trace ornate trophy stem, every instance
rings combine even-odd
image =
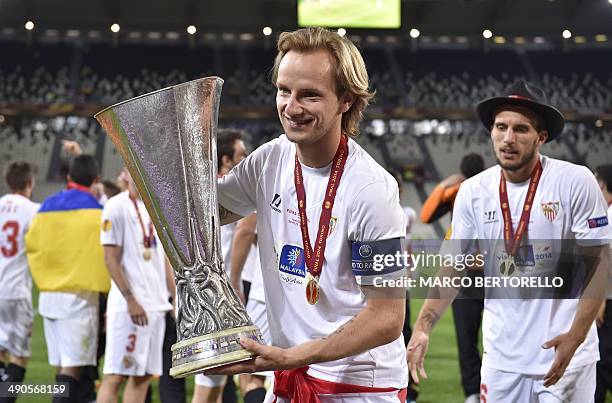
[[[216,180],[217,176],[216,139],[217,120],[222,81],[219,77],[209,77],[162,89],[109,107],[96,114],[96,118],[110,137],[121,155],[140,193],[175,272],[178,304],[177,325],[178,342],[172,346],[172,377],[182,377],[215,367],[252,358],[252,354],[242,348],[238,342],[240,337],[249,337],[262,342],[260,331],[251,321],[225,274],[222,266]]]

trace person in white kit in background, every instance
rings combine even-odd
[[[607,296],[607,300],[603,302],[598,313],[596,322],[598,327],[599,344],[600,360],[597,364],[597,383],[595,397],[595,403],[604,403],[606,399],[606,395],[608,391],[612,391],[612,276],[608,283],[609,290]],[[607,215],[609,224],[612,220],[612,164],[606,164],[597,167],[595,171],[597,180],[603,195],[608,205]],[[612,242],[610,245],[612,252]]]
[[[485,248],[489,239],[497,248],[485,263],[485,276],[503,275],[510,263],[521,273],[537,273],[557,265],[560,254],[552,240],[568,240],[574,242],[579,254],[595,258],[596,265],[586,292],[580,299],[534,299],[524,298],[504,299],[486,298],[482,324],[483,352],[481,375],[481,402],[592,402],[595,390],[595,364],[599,358],[594,320],[601,303],[610,268],[608,252],[609,225],[606,215],[606,205],[593,175],[587,168],[540,155],[540,146],[562,134],[564,116],[547,102],[544,92],[530,83],[519,81],[500,96],[483,101],[478,106],[479,118],[489,130],[498,164],[463,182],[455,201],[452,223],[452,240],[477,240],[473,248]],[[426,377],[423,365],[431,330],[453,299],[443,298],[426,300],[415,326],[408,348],[408,360],[412,375]],[[582,266],[572,261],[572,274]]]
[[[252,273],[252,280],[249,293],[240,297],[246,304],[247,313],[254,323],[260,330],[266,344],[271,344],[265,301],[265,296],[257,243],[256,222],[256,214],[252,214],[240,220],[235,228],[232,246],[232,265],[230,279],[234,289],[240,290],[240,280],[248,268]],[[272,372],[240,375],[240,387],[245,403],[260,403],[264,401],[266,393],[265,385],[266,377],[272,377]]]
[[[162,349],[165,330],[165,314],[173,309],[168,297],[175,299],[174,275],[154,228],[153,224],[131,177],[126,173],[128,190],[110,198],[103,209],[100,240],[104,248],[104,255],[107,267],[113,281],[107,303],[107,331],[104,370],[104,374],[97,401],[101,403],[117,402],[120,386],[128,378],[123,397],[123,402],[143,402],[152,376],[162,374]]]
[[[25,252],[25,242],[24,238],[33,217],[41,205],[30,200],[35,184],[35,167],[26,161],[16,161],[7,165],[3,177],[11,192],[0,198],[0,282],[3,286],[0,292],[0,382],[10,382],[21,383],[25,375],[27,363],[31,353],[31,333],[34,315],[32,304],[32,281]],[[0,397],[0,402],[5,403],[14,402],[17,397]]]
[[[89,401],[96,398],[93,383],[81,378],[83,371],[96,363],[99,303],[99,293],[107,291],[108,279],[105,271],[101,247],[97,241],[97,236],[102,207],[93,196],[91,189],[99,180],[99,165],[93,156],[82,154],[72,159],[69,165],[66,188],[46,198],[34,218],[26,235],[26,251],[32,276],[39,290],[38,311],[42,317],[49,364],[56,368],[56,384],[65,384],[65,393],[54,394],[52,402],[66,402]]]
[[[253,360],[215,369],[209,372],[231,374],[275,369],[274,392],[265,400],[283,402],[305,399],[324,402],[356,401],[363,402],[404,402],[408,368],[403,357],[405,350],[401,334],[404,317],[405,289],[392,297],[387,289],[372,287],[376,280],[395,279],[406,274],[403,266],[392,266],[376,273],[372,268],[374,255],[401,252],[406,229],[395,180],[350,137],[356,136],[363,112],[373,94],[368,89],[368,76],[362,56],[350,40],[323,28],[309,28],[280,34],[272,79],[277,87],[276,106],[285,134],[261,146],[219,181],[220,221],[227,223],[257,211],[257,233],[272,347],[244,338],[240,340],[241,345],[258,356]]]
[[[194,392],[192,399],[192,403],[235,403],[236,401],[236,390],[233,380],[224,375],[210,375],[196,374]],[[243,139],[243,131],[232,129],[220,129],[217,134],[217,152],[218,176],[221,177],[229,173],[232,168],[243,160],[247,156],[247,151]],[[231,223],[231,224],[220,227],[221,247],[224,269],[229,279],[231,270],[232,250],[232,244],[234,236],[234,230],[239,223]],[[243,285],[240,281],[235,287],[238,292],[242,293]]]

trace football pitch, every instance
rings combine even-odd
[[[434,330],[430,340],[430,348],[426,360],[425,366],[429,379],[422,381],[419,387],[419,403],[462,403],[464,399],[463,392],[461,388],[456,344],[452,314],[450,309],[441,319]],[[54,382],[54,370],[48,363],[43,331],[42,318],[36,314],[32,337],[32,356],[29,363],[26,375],[25,383],[34,384],[50,384]],[[48,396],[21,396],[17,402],[28,403],[48,402],[52,399]],[[422,304],[422,300],[411,300],[412,321],[415,320]],[[187,384],[187,392],[188,402],[191,398],[193,389],[193,377],[189,377]],[[156,381],[153,387],[153,402],[160,402]],[[608,394],[606,402],[612,403],[612,394]],[[37,306],[37,297],[35,293],[33,303]]]
[[[400,17],[399,2],[396,0],[363,0],[359,1],[351,0],[329,0],[325,1],[299,0],[298,4],[299,12],[298,11],[299,19],[298,24],[302,26],[316,26],[339,27],[349,28],[350,27],[373,28],[399,28],[400,24]]]

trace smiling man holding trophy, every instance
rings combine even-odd
[[[405,402],[408,372],[402,335],[405,290],[375,290],[374,284],[404,276],[405,268],[396,264],[378,272],[372,269],[373,255],[401,252],[405,225],[395,180],[351,138],[358,135],[360,121],[371,97],[366,66],[360,53],[351,41],[323,28],[311,28],[280,34],[273,72],[278,114],[286,134],[263,145],[219,181],[219,213],[213,172],[214,134],[220,80],[212,78],[180,85],[121,104],[96,116],[115,142],[138,186],[177,275],[179,341],[173,348],[174,367],[171,372],[179,376],[197,372],[228,374],[275,370],[274,392],[266,397],[269,402]],[[229,223],[257,210],[257,230],[272,346],[263,345],[258,330],[253,328],[232,288],[211,260],[218,259],[218,222]],[[227,354],[216,354],[222,341]]]

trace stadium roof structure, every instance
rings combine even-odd
[[[168,32],[177,33],[169,37],[177,40],[188,37],[186,30],[188,25],[194,25],[200,37],[205,33],[250,33],[262,36],[262,27],[271,27],[275,32],[296,28],[297,0],[12,0],[0,0],[0,39],[26,37],[25,21],[32,21],[36,24],[32,35],[38,38],[46,35],[59,37],[86,38],[109,38],[113,35],[109,29],[112,23],[119,23],[122,31],[116,34],[119,38],[126,37],[131,32],[156,32],[161,34],[153,37],[166,38]],[[402,29],[396,30],[370,31],[366,33],[389,35],[410,40],[409,30],[416,27],[424,37],[454,36],[481,37],[483,29],[490,29],[495,36],[518,37],[543,37],[560,39],[563,31],[567,29],[575,36],[594,38],[599,35],[597,42],[603,42],[612,36],[612,3],[608,0],[402,0]],[[362,31],[349,30],[349,34],[366,34]],[[100,35],[87,35],[92,30]]]

